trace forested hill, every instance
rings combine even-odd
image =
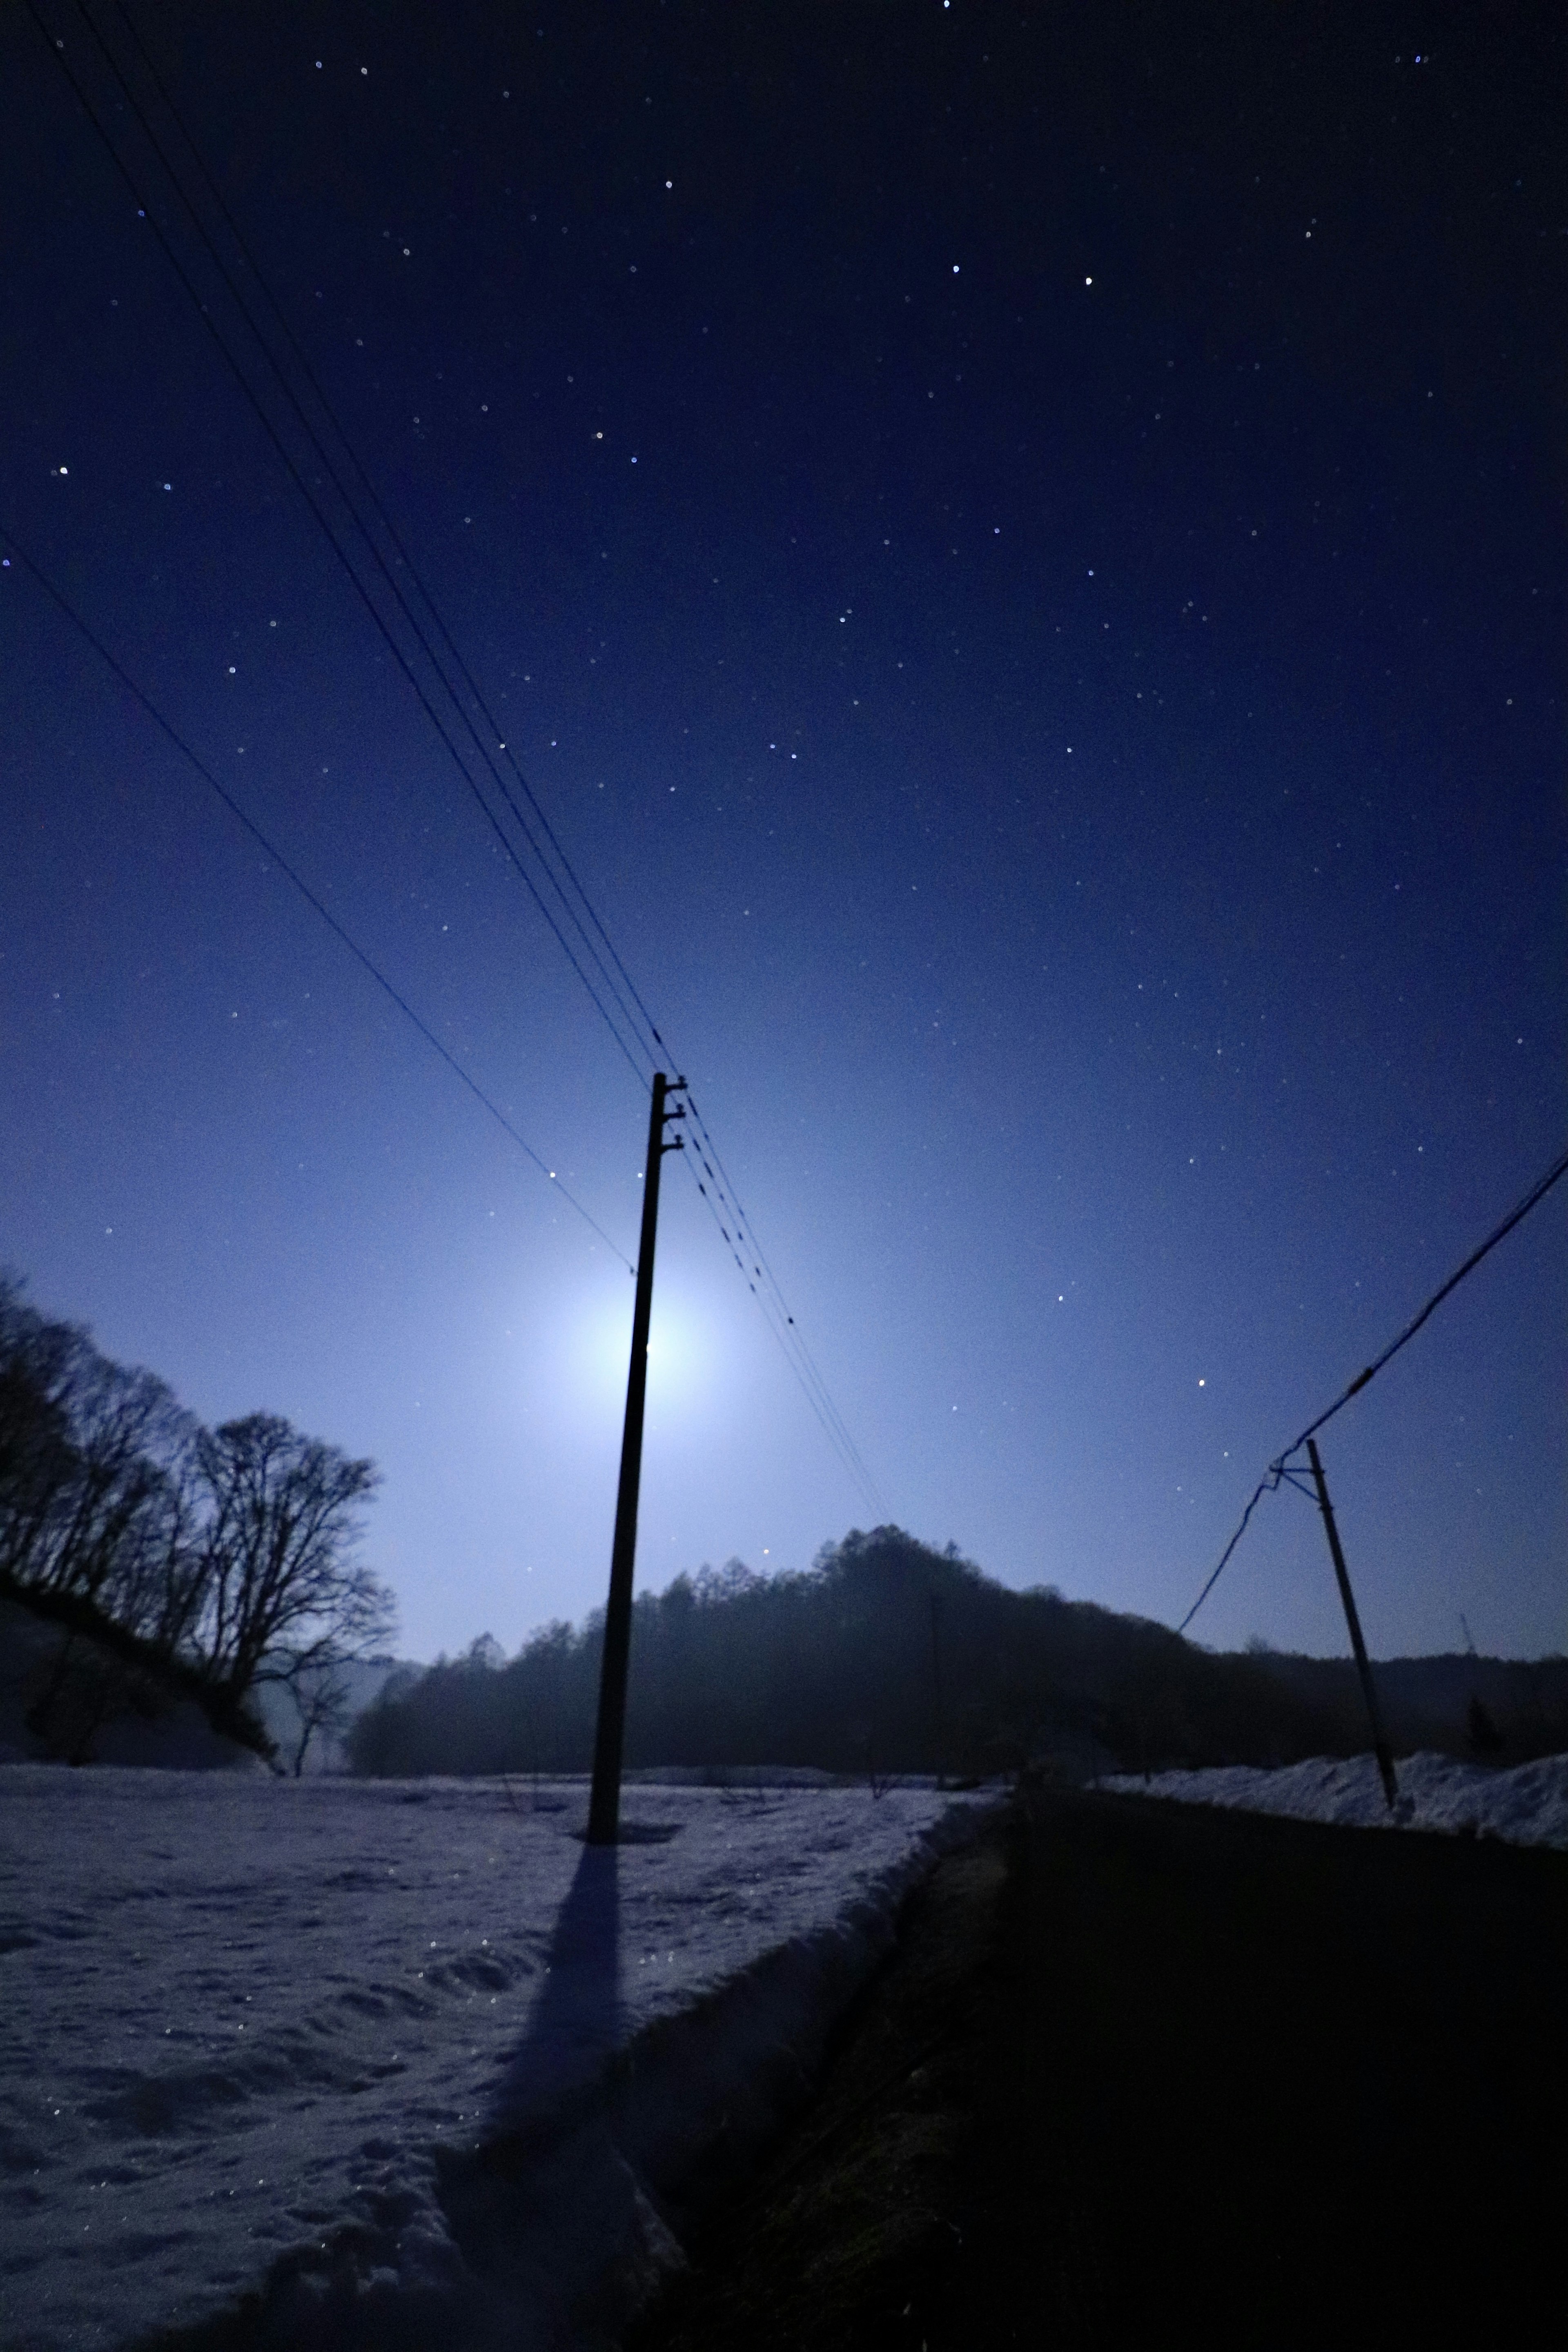
[[[1376,1694],[1394,1745],[1404,1751],[1424,1748],[1472,1756],[1482,1761],[1512,1762],[1568,1749],[1568,1657],[1559,1655],[1531,1662],[1451,1653],[1380,1660],[1374,1666]],[[1286,1688],[1314,1710],[1359,1703],[1350,1660],[1322,1659],[1265,1651],[1254,1653]]]
[[[255,1714],[254,1696],[268,1684],[285,1689],[291,1704],[290,1739],[297,1769],[311,1739],[344,1715],[353,1672],[387,1645],[395,1616],[392,1592],[357,1555],[363,1507],[379,1482],[375,1465],[295,1430],[283,1417],[259,1411],[207,1429],[153,1372],[106,1358],[86,1328],[43,1314],[26,1300],[22,1280],[0,1267],[0,1725],[14,1704],[18,1720],[5,1744],[80,1763],[125,1741],[143,1752],[142,1730],[184,1707],[204,1716],[212,1738],[273,1758],[278,1744]]]
[[[1134,1769],[1226,1761],[1286,1762],[1314,1753],[1352,1754],[1369,1745],[1352,1669],[1337,1662],[1210,1654],[1158,1625],[1038,1588],[1020,1592],[996,1582],[952,1549],[936,1551],[890,1526],[827,1547],[811,1570],[760,1577],[737,1561],[637,1599],[632,1639],[626,1759],[628,1766],[810,1765],[835,1770],[991,1772],[1049,1756],[1074,1772],[1116,1762]],[[539,1630],[510,1662],[489,1638],[388,1693],[355,1723],[347,1745],[358,1770],[385,1775],[584,1770],[590,1765],[604,1623],[597,1612],[576,1629],[561,1622]],[[1505,1704],[1486,1700],[1507,1760],[1568,1745],[1568,1664],[1514,1667]],[[1422,1705],[1407,1727],[1399,1704],[1389,1707],[1394,1742],[1469,1749],[1469,1687],[1462,1675],[1445,1711]]]

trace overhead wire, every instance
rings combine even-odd
[[[811,1383],[803,1370],[785,1331],[776,1320],[770,1303],[752,1283],[751,1286],[764,1320],[801,1387],[807,1402],[852,1482],[858,1486],[874,1511],[884,1517],[886,1507],[829,1398]],[[716,1226],[744,1277],[745,1268],[724,1225],[722,1205],[691,1171],[694,1180]],[[691,1153],[684,1154],[689,1167]]]
[[[1568,1152],[1563,1151],[1500,1222],[1365,1368],[1343,1390],[1269,1465],[1247,1504],[1240,1522],[1195,1600],[1175,1630],[1183,1633],[1207,1599],[1234,1552],[1262,1495],[1286,1482],[1293,1483],[1291,1460],[1322,1427],[1347,1405],[1410,1340],[1450,1294],[1568,1172]]]
[[[766,1312],[765,1290],[782,1323],[779,1337],[815,1409],[834,1433],[834,1441],[874,1508],[885,1513],[885,1504],[835,1402],[748,1218],[699,1107],[689,1094],[697,1151],[721,1203],[728,1207],[753,1258],[750,1276],[734,1244],[731,1251],[742,1276]],[[720,1232],[730,1239],[721,1221]]]
[[[647,1078],[633,1048],[592,982],[483,793],[397,636],[383,614],[220,327],[148,204],[139,207],[216,347],[482,813],[637,1079],[645,1085]],[[75,0],[78,8],[269,369],[378,570],[504,800],[510,801],[490,751],[447,680],[427,636],[357,509],[332,459],[284,374],[156,134],[83,2]],[[143,195],[89,96],[33,0],[25,0],[29,13],[66,76],[133,197]],[[527,824],[512,803],[513,816],[527,838]]]
[[[155,90],[178,131],[207,191],[376,517],[413,584],[436,631],[496,741],[536,821],[656,1045],[664,1043],[572,862],[508,741],[500,737],[499,722],[429,592],[395,523],[353,446],[310,359],[283,310],[143,41],[124,0],[114,0],[116,11],[134,45]],[[584,945],[623,1012],[626,1006],[574,903],[556,877],[498,772],[497,784]],[[355,517],[363,534],[371,541],[362,518]],[[275,373],[283,381],[275,359],[268,353]],[[85,0],[77,0],[78,9],[86,14]]]
[[[640,1080],[637,1052],[652,1066],[654,1057],[638,1030],[638,1021],[657,1047],[666,1042],[510,745],[500,737],[497,721],[280,306],[277,301],[122,0],[114,1],[153,85],[464,685],[488,726],[569,884],[570,893],[551,864],[84,1],[74,0],[79,13],[349,516],[462,723],[525,842],[590,957],[637,1045],[635,1053],[590,979],[500,823],[322,509],[150,209],[144,213],[172,267],[208,326],[210,333],[500,841],[602,1018]],[[875,1498],[875,1489],[752,1231],[710,1135],[697,1116],[697,1129],[714,1164],[707,1167],[718,1195],[717,1206],[698,1180],[722,1237],[730,1242],[720,1207],[727,1208],[753,1258],[751,1275],[731,1242],[731,1255],[755,1297],[830,1439],[858,1482]],[[1568,1154],[1382,1352],[1270,1466],[1249,1500],[1239,1526],[1180,1629],[1191,1623],[1245,1532],[1257,1501],[1289,1475],[1286,1465],[1317,1430],[1321,1428],[1405,1346],[1436,1307],[1568,1168]],[[26,0],[30,14],[133,194],[141,194],[79,78],[66,61],[62,45],[50,35],[35,0]],[[452,1059],[269,844],[264,845],[446,1058]],[[198,768],[201,763],[127,677],[125,683]],[[203,769],[213,787],[253,833],[258,831],[229,794]],[[487,1097],[454,1060],[457,1071],[493,1112]]]
[[[1281,1465],[1342,1409],[1407,1344],[1442,1302],[1568,1171],[1568,1150],[1564,1151],[1490,1234],[1432,1296],[1388,1345],[1350,1383],[1335,1401],[1310,1423],[1279,1458]]]
[[[0,540],[77,629],[114,676],[321,919],[480,1104],[629,1273],[636,1271],[630,1260],[425,1021],[243,806],[184,739],[5,525],[0,523]]]
[[[77,10],[355,531],[460,722],[541,872],[597,971],[605,992],[592,982],[449,732],[404,648],[149,204],[139,205],[179,281],[507,856],[624,1056],[644,1084],[638,1055],[651,1069],[666,1041],[498,722],[158,71],[123,1],[114,0],[152,83],[458,677],[491,732],[485,740],[85,0],[74,0]],[[754,1279],[731,1252],[816,1414],[851,1475],[878,1509],[885,1507],[747,1220],[729,1184],[731,1213],[753,1258]],[[37,27],[134,199],[143,194],[35,0],[26,2]],[[562,872],[557,873],[509,787],[489,743],[493,741],[504,759]],[[705,1127],[700,1129],[714,1162],[719,1156]]]

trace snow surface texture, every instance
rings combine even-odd
[[[626,1791],[620,1847],[586,1848],[584,1785],[307,1780],[19,1764],[0,1771],[0,2341],[13,2352],[109,2352],[156,2330],[180,2334],[258,2294],[260,2344],[293,2352],[481,2352],[609,2343],[680,2252],[659,2210],[706,2167],[741,2162],[805,2090],[829,2023],[889,1944],[898,1899],[943,1851],[974,1835],[985,1807],[904,1784],[874,1801],[867,1788],[637,1786]]]
[[[1490,1769],[1427,1752],[1395,1760],[1398,1802],[1389,1813],[1374,1759],[1370,1754],[1345,1760],[1315,1759],[1278,1769],[1237,1767],[1158,1773],[1146,1782],[1142,1777],[1119,1776],[1100,1784],[1111,1790],[1191,1803],[1205,1803],[1362,1827],[1399,1827],[1455,1834],[1491,1836],[1520,1844],[1541,1844],[1568,1850],[1568,1756],[1550,1757],[1507,1770]]]

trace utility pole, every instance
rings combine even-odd
[[[1365,1706],[1373,1732],[1373,1747],[1387,1804],[1391,1811],[1396,1803],[1397,1787],[1391,1752],[1384,1734],[1377,1707],[1371,1669],[1316,1442],[1309,1436],[1307,1448],[1351,1639]]]
[[[936,1739],[937,1783],[939,1790],[946,1786],[945,1764],[946,1749],[940,1636],[940,1598],[933,1587],[929,1593],[931,1641],[933,1681],[934,1725]]]
[[[614,1844],[617,1837],[637,1512],[660,1169],[664,1151],[683,1149],[683,1139],[665,1139],[666,1123],[686,1118],[685,1107],[667,1109],[667,1095],[685,1090],[685,1079],[668,1080],[661,1071],[653,1079],[633,1329],[604,1649],[587,1835],[589,1844]]]

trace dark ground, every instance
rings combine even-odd
[[[1227,2346],[1561,2342],[1563,2246],[1568,2239],[1568,1857],[1470,1840],[1351,1831],[1084,1793],[1035,1792],[978,1851],[949,1860],[911,1904],[897,1954],[844,2027],[820,2095],[760,2177],[686,2232],[693,2266],[634,2337],[635,2352],[836,2352],[837,2347],[1121,2347],[1174,2340]]]

